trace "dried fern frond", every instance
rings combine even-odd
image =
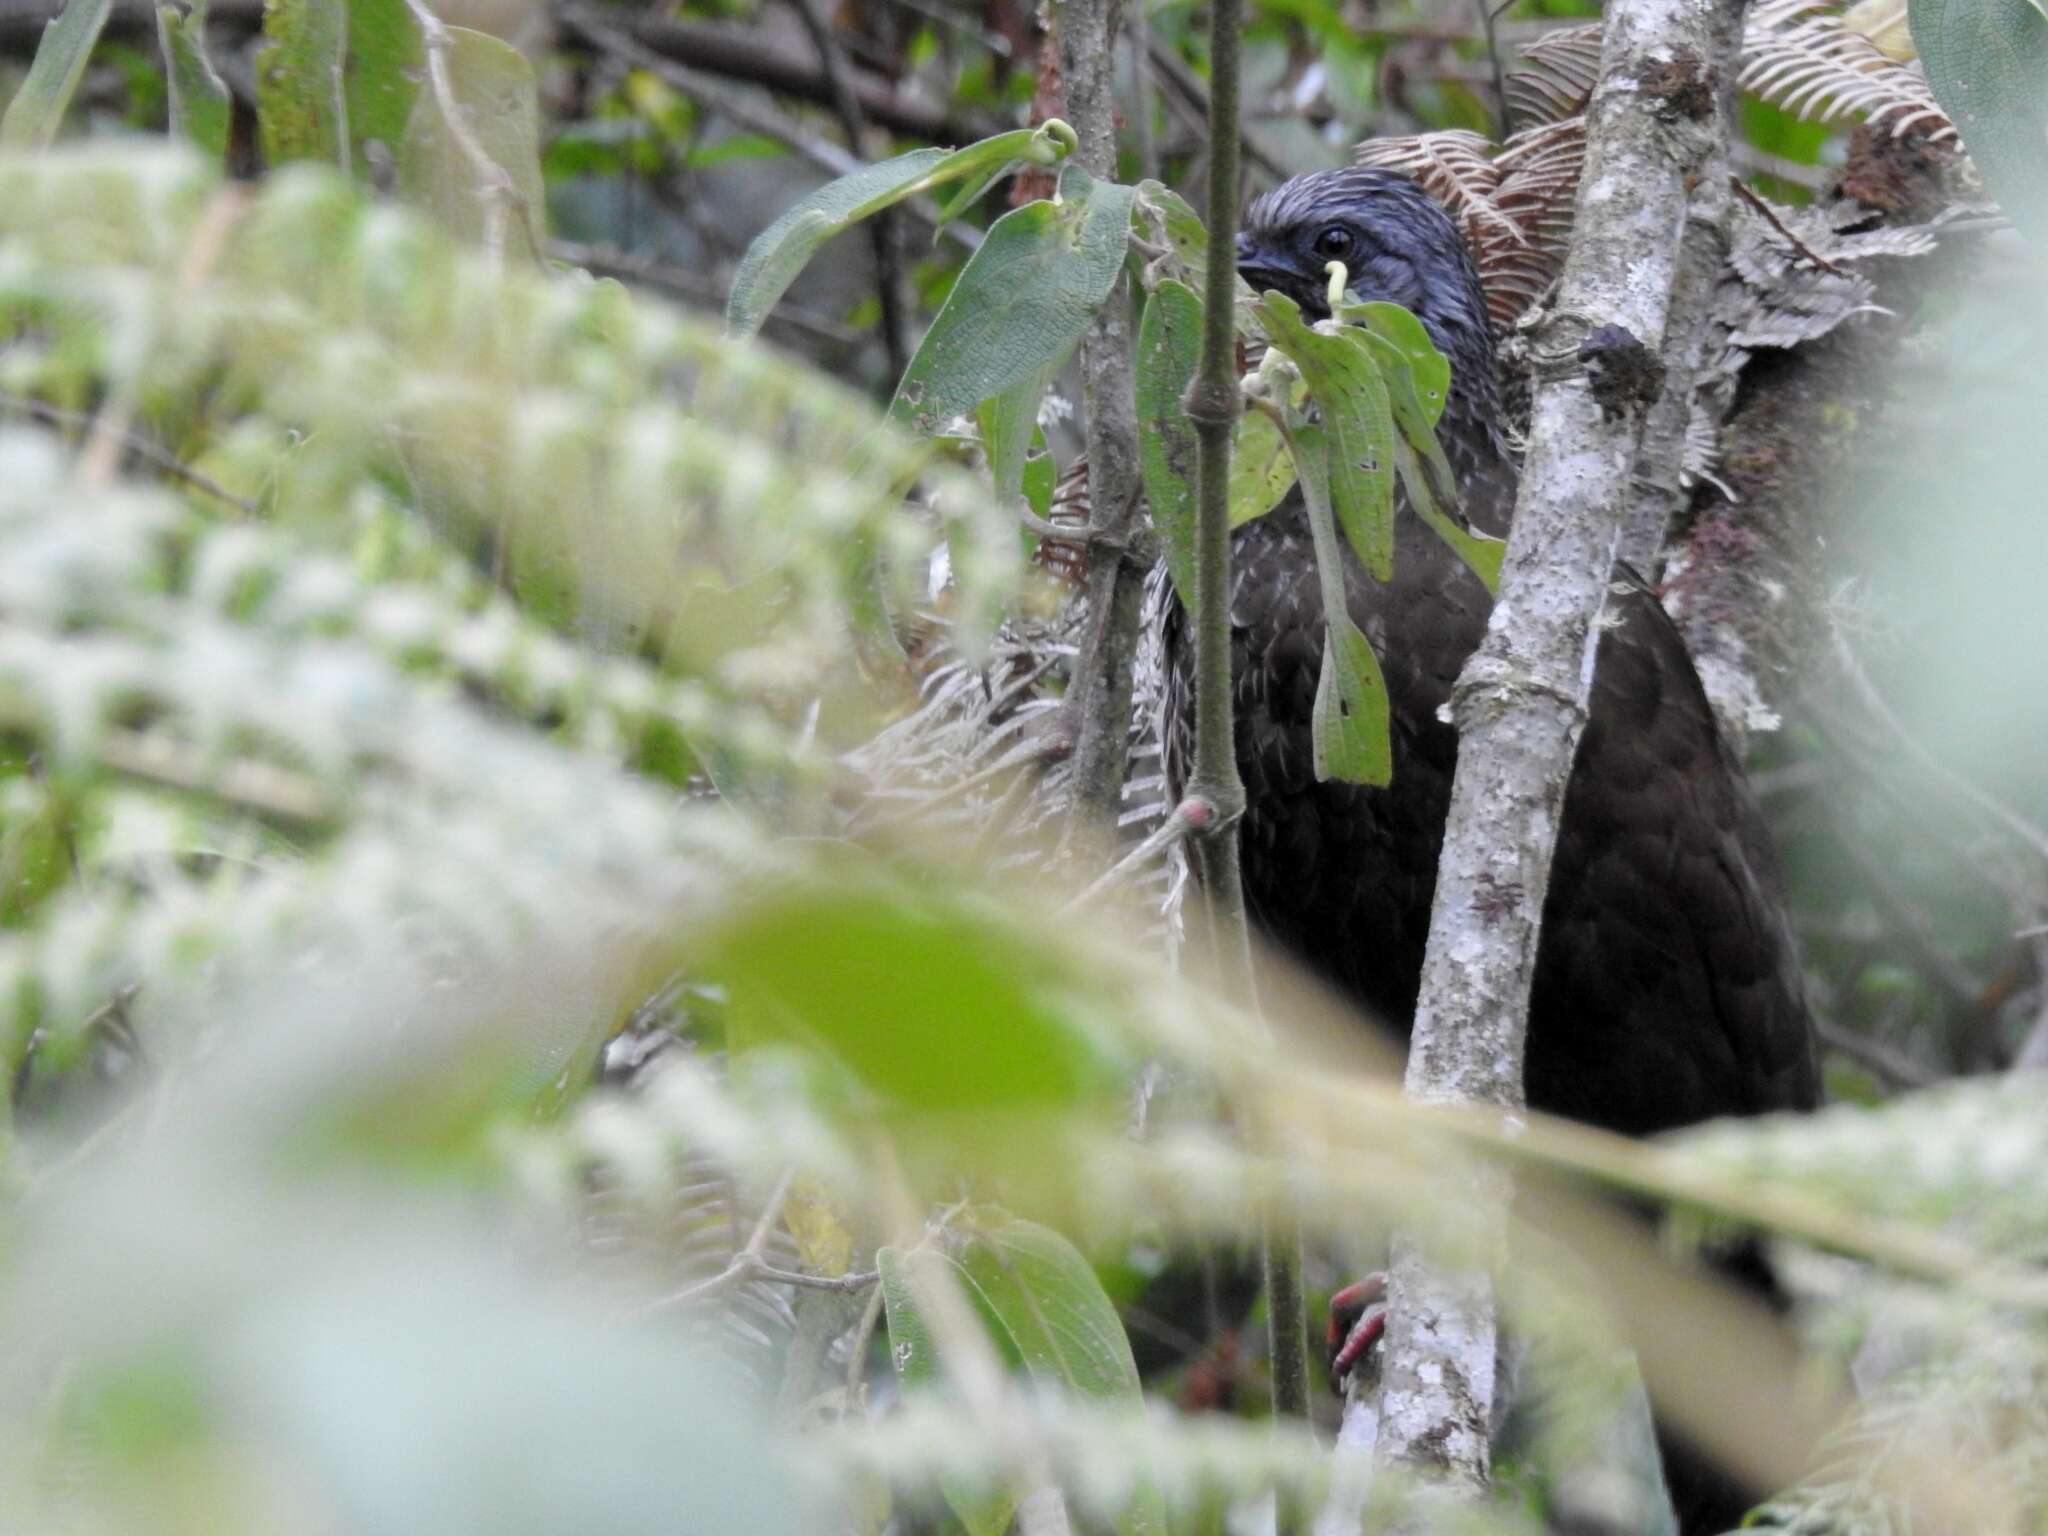
[[[1494,161],[1501,174],[1496,206],[1522,233],[1519,243],[1489,240],[1475,248],[1495,327],[1505,330],[1547,289],[1561,267],[1572,227],[1576,190],[1584,162],[1585,144],[1583,119],[1575,117],[1517,132]]]
[[[1929,133],[1936,142],[1955,140],[1956,130],[1936,101],[1917,67],[1895,61],[1867,36],[1847,26],[1843,15],[1822,0],[1765,0],[1749,15],[1740,85],[1772,105],[1807,120],[1830,123],[1858,116],[1898,137],[1916,129]]]
[[[1362,141],[1354,150],[1355,164],[1406,173],[1452,212],[1476,246],[1479,233],[1489,229],[1510,240],[1520,239],[1520,230],[1496,205],[1495,198],[1502,175],[1492,156],[1494,146],[1484,135],[1470,130],[1452,129],[1395,138]]]
[[[1598,78],[1602,31],[1598,22],[1561,28],[1546,34],[1524,47],[1519,63],[1506,74],[1505,89],[1512,120],[1524,129],[1557,123],[1583,115]]]

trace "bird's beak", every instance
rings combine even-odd
[[[1319,280],[1305,275],[1285,256],[1265,249],[1246,234],[1240,233],[1236,245],[1237,271],[1256,295],[1272,290],[1288,295],[1313,319],[1327,316],[1327,307]]]
[[[1298,278],[1261,248],[1248,234],[1240,232],[1236,239],[1235,255],[1238,273],[1255,292],[1261,293],[1271,289],[1287,290]]]

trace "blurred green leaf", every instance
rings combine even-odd
[[[2036,239],[2048,239],[2048,75],[2048,15],[2027,0],[1908,0],[1908,16],[1913,37],[1932,92],[1958,128],[1973,159],[2010,218]]]
[[[25,79],[0,120],[0,146],[16,148],[44,148],[54,140],[111,9],[111,0],[70,0],[63,10],[45,29]]]
[[[1028,203],[999,219],[967,263],[909,365],[891,407],[891,417],[926,435],[990,397],[1058,364],[1076,344],[1112,290],[1123,267],[1135,189],[1069,171],[1064,198]]]
[[[266,0],[263,29],[265,42],[256,55],[255,71],[260,143],[267,162],[274,167],[293,160],[312,159],[348,170],[351,164],[344,73],[348,39],[348,7],[325,0]]]
[[[174,4],[158,3],[157,12],[159,35],[165,58],[171,132],[192,141],[213,163],[223,163],[227,152],[231,109],[228,89],[215,70],[205,46],[207,0],[196,0],[189,12],[181,12]]]
[[[947,1381],[943,1359],[919,1291],[933,1285],[952,1285],[986,1317],[987,1307],[964,1268],[946,1255],[928,1246],[907,1251],[885,1247],[876,1254],[894,1374],[905,1393],[943,1391]],[[1016,1507],[1016,1496],[1004,1480],[994,1476],[972,1483],[956,1478],[942,1479],[942,1490],[950,1507],[972,1536],[1005,1536]],[[998,1338],[995,1342],[1015,1359],[1015,1340]]]
[[[971,1213],[966,1226],[970,1239],[959,1253],[959,1266],[973,1285],[984,1312],[1008,1334],[1016,1354],[1035,1379],[1081,1397],[1138,1408],[1142,1400],[1139,1376],[1121,1318],[1089,1262],[1071,1242],[1052,1229],[985,1206]],[[1163,1536],[1166,1526],[1164,1504],[1156,1487],[1146,1486],[1119,1522],[1122,1532]]]
[[[534,70],[520,51],[497,37],[459,27],[448,27],[444,61],[453,99],[445,102],[434,88],[421,89],[415,101],[400,160],[400,183],[407,200],[433,211],[445,226],[464,238],[498,252],[509,248],[537,256],[546,231],[546,198],[540,163],[540,116]]]
[[[1393,495],[1396,473],[1394,422],[1388,388],[1375,358],[1358,337],[1315,330],[1302,321],[1298,306],[1285,295],[1270,291],[1261,297],[1256,309],[1272,344],[1294,362],[1320,408],[1327,431],[1327,489],[1336,520],[1367,571],[1380,582],[1391,579],[1393,558]],[[1305,478],[1309,471],[1297,456],[1297,468]]]
[[[371,143],[381,144],[395,158],[404,143],[424,67],[418,26],[405,0],[348,0],[348,40],[345,80],[347,119],[352,141],[358,152]]]
[[[1103,1044],[1069,1005],[1061,966],[1011,928],[978,915],[963,899],[849,868],[840,880],[806,882],[764,897],[724,926],[705,955],[705,970],[729,987],[734,1036],[750,1041],[781,1038],[821,1047],[849,1067],[866,1089],[885,1104],[928,1112],[1069,1105],[1115,1092],[1119,1073]]]
[[[1199,361],[1202,319],[1201,300],[1189,286],[1170,279],[1162,281],[1146,303],[1135,346],[1135,393],[1141,471],[1151,516],[1178,596],[1191,614],[1196,606],[1195,570],[1197,435],[1182,406],[1182,397]]]

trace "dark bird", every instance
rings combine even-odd
[[[1767,830],[1675,625],[1637,574],[1617,567],[1598,650],[1588,715],[1569,782],[1541,928],[1528,1023],[1525,1087],[1530,1107],[1639,1137],[1718,1117],[1812,1107],[1819,1093],[1811,1024]],[[1380,655],[1390,696],[1393,776],[1384,789],[1315,779],[1310,730],[1325,625],[1307,515],[1298,491],[1234,536],[1230,616],[1237,758],[1249,800],[1240,830],[1245,898],[1263,933],[1375,1018],[1405,1034],[1412,1022],[1458,743],[1440,711],[1483,633],[1493,601],[1483,585],[1421,521],[1400,509],[1393,580],[1376,583],[1345,547],[1348,609]],[[1500,377],[1479,275],[1453,222],[1411,179],[1390,172],[1353,168],[1295,178],[1252,204],[1238,242],[1238,269],[1253,289],[1287,293],[1309,318],[1327,318],[1325,264],[1344,262],[1355,298],[1399,302],[1417,315],[1454,370],[1439,436],[1458,477],[1466,520],[1483,533],[1505,533],[1518,476],[1503,433]],[[1178,797],[1192,760],[1192,637],[1177,601],[1165,614],[1168,790]],[[1743,1511],[1734,1494],[1685,1489],[1672,1469],[1686,1529],[1727,1529]]]

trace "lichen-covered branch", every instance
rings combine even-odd
[[[1092,513],[1084,579],[1087,620],[1072,683],[1074,756],[1070,780],[1074,825],[1110,826],[1119,808],[1127,763],[1131,691],[1144,568],[1133,556],[1139,481],[1131,314],[1126,283],[1121,277],[1081,342],[1080,357]],[[1074,158],[1092,175],[1115,178],[1116,162],[1114,60],[1124,0],[1054,0],[1050,7],[1066,95],[1066,116],[1080,140]]]
[[[1522,1107],[1526,1016],[1542,908],[1569,768],[1585,715],[1598,618],[1622,531],[1645,413],[1663,392],[1662,350],[1695,176],[1715,149],[1720,84],[1735,62],[1727,42],[1739,26],[1740,0],[1617,0],[1607,8],[1600,81],[1588,109],[1588,147],[1573,236],[1554,307],[1535,335],[1537,374],[1528,451],[1498,606],[1452,697],[1461,740],[1406,1079],[1408,1093],[1425,1102],[1480,1102],[1512,1115]],[[1377,1428],[1378,1454],[1474,1492],[1486,1484],[1495,1393],[1496,1322],[1485,1264],[1452,1275],[1431,1270],[1416,1242],[1395,1243]],[[1505,1179],[1480,1173],[1471,1195],[1482,1247],[1505,1228]]]

